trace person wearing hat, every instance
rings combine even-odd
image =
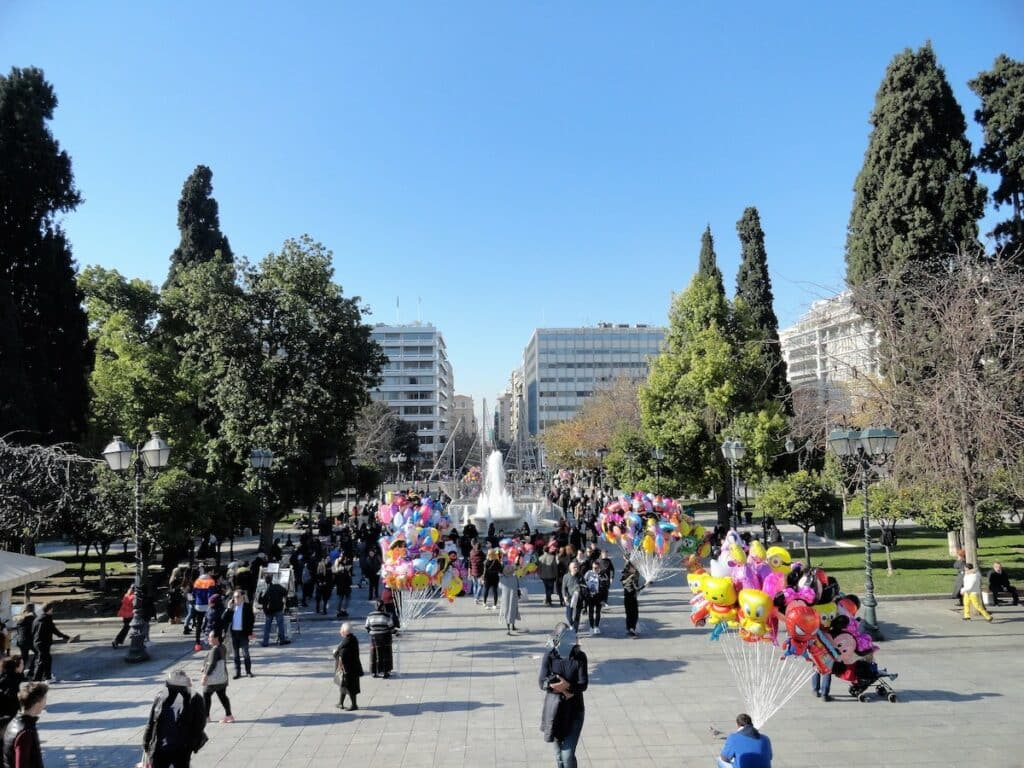
[[[576,632],[567,623],[559,623],[555,628],[539,669],[539,686],[546,694],[542,714],[541,729],[546,741],[554,744],[556,764],[559,768],[576,768],[577,764],[575,753],[583,727],[585,710],[583,693],[589,685],[588,662],[586,655],[579,646]]]
[[[153,703],[143,737],[144,762],[155,768],[189,768],[192,754],[199,751],[206,741],[205,726],[207,719],[206,708],[201,695],[192,691],[190,678],[183,668],[177,668],[170,671],[165,680],[166,688],[158,693]]]
[[[538,575],[544,585],[545,593],[545,606],[553,606],[552,598],[555,591],[559,572],[557,554],[557,543],[551,542],[547,547],[545,551],[538,559]]]

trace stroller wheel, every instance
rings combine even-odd
[[[897,697],[895,693],[890,693],[887,698],[889,703],[896,703],[897,699]]]
[[[869,694],[866,692],[862,692],[857,697],[860,702],[867,702],[869,699]]]
[[[876,692],[877,692],[879,696],[886,696],[887,692],[888,692],[886,688],[884,686],[880,685],[876,687]]]

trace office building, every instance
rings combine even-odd
[[[836,404],[849,406],[858,379],[863,380],[878,375],[878,340],[874,330],[854,309],[849,291],[830,298],[814,302],[808,311],[792,326],[780,331],[781,352],[787,366],[787,376],[794,392],[813,393]]]
[[[619,325],[603,323],[595,327],[536,329],[524,351],[522,374],[527,432],[534,436],[548,427],[574,417],[582,405],[595,391],[620,379],[646,380],[651,359],[661,351],[666,329],[641,325]]]
[[[454,393],[452,369],[442,334],[431,324],[418,322],[405,325],[378,324],[371,330],[371,337],[382,347],[387,360],[382,373],[382,384],[370,392],[372,400],[384,402],[402,419],[416,426],[420,445],[421,463],[431,463],[442,450],[454,425]]]
[[[512,419],[512,395],[511,391],[507,391],[498,396],[495,412],[495,433],[497,442],[509,445],[513,442]]]
[[[455,395],[452,423],[452,429],[456,429],[456,434],[473,439],[479,434],[479,426],[475,411],[473,397],[464,395]]]

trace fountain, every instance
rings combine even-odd
[[[524,520],[534,530],[546,523],[553,527],[553,521],[543,519],[542,515],[550,510],[550,503],[534,499],[516,500],[505,486],[505,471],[503,457],[500,451],[493,451],[488,457],[483,477],[483,485],[474,510],[472,504],[457,504],[462,510],[462,517],[464,525],[472,519],[475,525],[485,530],[489,524],[493,522],[497,530],[510,532],[520,527]],[[451,518],[456,519],[454,509]]]

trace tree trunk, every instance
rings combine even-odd
[[[894,572],[892,558],[892,548],[889,546],[885,546],[884,548],[886,556],[886,562],[887,576],[893,576]]]
[[[268,552],[273,543],[274,533],[274,527],[277,521],[276,516],[272,513],[267,512],[261,517],[260,547],[263,552]]]
[[[976,512],[976,501],[970,492],[965,489],[962,493],[963,519],[963,547],[965,551],[967,561],[980,567],[978,560],[978,546]]]
[[[805,563],[807,568],[811,569],[811,560],[809,550],[809,528],[803,528],[802,530],[804,554],[805,554]]]
[[[716,504],[717,518],[718,524],[728,528],[730,524],[730,511],[728,506],[731,502],[731,487],[730,489],[731,478],[728,474],[728,468],[726,468],[726,475],[721,488],[717,493]]]
[[[89,546],[88,542],[85,546],[85,553],[81,557],[79,576],[79,580],[80,584],[84,584],[85,580],[86,563],[90,544]]]

